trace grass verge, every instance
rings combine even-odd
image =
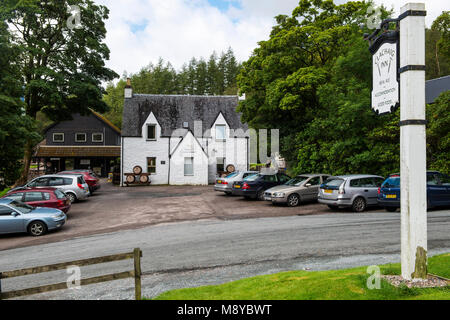
[[[381,289],[375,289],[371,290],[367,288],[367,281],[370,276],[367,272],[367,267],[359,267],[350,269],[312,272],[308,271],[294,271],[255,277],[240,280],[220,285],[174,290],[161,294],[155,300],[348,300],[434,300],[441,299],[450,300],[450,286],[442,288],[422,288],[394,287],[385,280],[381,280]],[[430,273],[450,278],[450,253],[429,258],[428,264]],[[397,275],[401,273],[400,264],[389,264],[380,266],[382,274]]]

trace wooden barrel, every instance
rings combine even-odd
[[[141,175],[139,179],[140,179],[140,182],[144,184],[149,182],[149,177],[146,175]]]
[[[235,172],[235,166],[231,164],[226,167],[226,171],[229,173],[231,173]]]
[[[136,175],[140,175],[142,172],[143,171],[141,166],[135,166],[133,169],[133,173]]]
[[[132,175],[128,175],[126,178],[126,182],[130,184],[135,182],[135,176]]]

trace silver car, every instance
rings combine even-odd
[[[40,236],[51,230],[59,229],[66,223],[67,217],[64,212],[54,208],[33,207],[21,202],[11,199],[5,198],[0,200],[0,234],[16,233],[27,232],[33,236]]]
[[[246,178],[252,175],[258,174],[260,172],[256,171],[242,171],[238,172],[235,172],[230,174],[223,178],[217,178],[216,181],[214,188],[215,191],[224,192],[228,195],[232,195],[232,187],[234,182],[237,182],[242,181]]]
[[[319,187],[330,175],[324,174],[302,174],[290,180],[284,184],[276,186],[265,191],[264,200],[270,201],[274,204],[283,203],[287,203],[288,206],[293,207],[298,206],[301,202],[317,200]]]
[[[28,183],[21,187],[11,190],[12,191],[19,189],[27,188],[52,187],[59,189],[65,193],[72,203],[79,200],[83,200],[87,199],[90,194],[88,186],[84,179],[83,175],[46,175],[38,177],[28,182]]]
[[[326,204],[332,209],[342,207],[351,207],[354,212],[362,212],[369,206],[378,206],[377,198],[378,194],[378,189],[385,180],[383,177],[374,175],[344,175],[340,176],[331,177],[319,188],[318,199],[319,203]]]

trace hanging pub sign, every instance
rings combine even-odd
[[[373,79],[372,100],[372,109],[378,114],[383,114],[393,112],[399,105],[399,92],[398,69],[398,59],[399,55],[398,48],[398,31],[387,31],[390,20],[386,20],[385,25],[382,24],[368,39],[372,42],[369,49],[372,54],[372,75]],[[378,32],[385,28],[383,33],[375,38]]]

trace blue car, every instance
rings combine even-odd
[[[42,236],[48,231],[61,228],[65,223],[67,219],[65,213],[58,209],[39,207],[32,207],[22,202],[7,198],[0,199],[0,234],[17,233],[21,233],[26,232],[33,236]]]
[[[449,176],[436,171],[427,171],[427,208],[450,205],[450,178]],[[394,212],[398,208],[400,208],[400,174],[392,174],[382,184],[378,191],[378,202],[380,206],[385,208],[387,211]]]

